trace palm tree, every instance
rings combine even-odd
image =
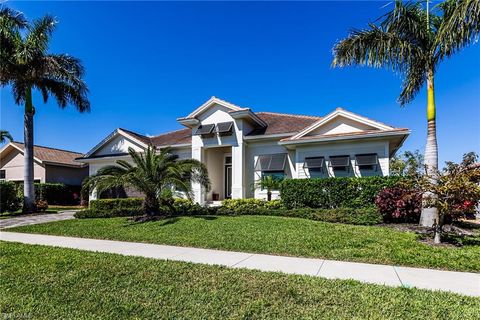
[[[379,19],[377,24],[370,23],[368,29],[358,30],[353,30],[348,37],[337,43],[334,47],[334,54],[333,67],[342,67],[356,65],[360,65],[378,68],[383,67],[403,75],[402,90],[398,99],[402,106],[412,101],[425,84],[427,88],[427,117],[428,129],[425,153],[425,164],[427,172],[431,175],[438,170],[438,152],[436,132],[436,112],[434,84],[434,76],[439,64],[442,60],[474,42],[479,30],[479,18],[480,6],[478,0],[448,0],[436,6],[432,12],[429,11],[429,2],[425,9],[420,3],[404,2],[397,0],[392,10]],[[438,219],[438,213],[437,208],[423,208],[420,223],[424,226],[432,226]]]
[[[207,170],[204,164],[194,159],[190,159],[178,160],[176,155],[171,154],[171,150],[168,148],[161,149],[159,153],[156,153],[154,148],[149,147],[144,153],[138,153],[130,147],[128,151],[134,164],[132,164],[124,160],[117,160],[115,165],[111,165],[100,169],[97,174],[90,177],[85,180],[82,187],[83,191],[95,190],[99,193],[112,188],[125,187],[129,187],[141,192],[144,194],[143,208],[146,214],[150,216],[155,215],[159,213],[159,208],[163,203],[165,194],[172,194],[168,191],[174,190],[185,193],[190,199],[192,196],[192,183],[199,183],[208,190],[210,189],[210,183]]]
[[[54,97],[61,108],[65,108],[68,104],[72,104],[81,112],[90,111],[90,104],[87,98],[88,88],[82,79],[84,72],[84,68],[78,59],[65,54],[51,54],[47,52],[50,39],[56,24],[54,18],[48,15],[29,24],[21,14],[8,8],[0,8],[0,42],[1,46],[0,81],[1,86],[11,86],[16,105],[24,105],[24,200],[23,211],[28,214],[35,210],[35,196],[33,180],[33,147],[34,143],[33,130],[33,122],[35,111],[32,99],[32,90],[39,90],[46,104],[50,95]]]
[[[4,143],[6,140],[13,141],[13,138],[9,132],[5,130],[0,130],[0,143]]]
[[[276,177],[269,175],[265,176],[261,176],[263,177],[255,183],[255,188],[260,189],[267,190],[267,201],[271,201],[272,195],[272,191],[275,190],[279,190],[282,182],[285,179],[277,177]]]

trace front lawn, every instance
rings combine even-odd
[[[480,236],[473,237],[462,248],[450,247],[434,247],[420,242],[414,233],[397,231],[390,228],[374,226],[359,226],[328,223],[303,219],[265,216],[203,216],[171,218],[155,222],[137,223],[129,222],[127,218],[87,219],[71,220],[7,229],[11,231],[106,239],[211,248],[239,251],[322,258],[338,260],[423,267],[476,272],[480,269]]]
[[[335,280],[233,269],[180,262],[157,260],[67,249],[0,242],[2,279],[0,283],[0,313],[7,319],[77,319],[81,318],[128,319],[178,318],[187,319],[245,319],[297,319],[301,318],[320,319],[349,319],[353,318],[374,319],[478,319],[480,315],[480,299],[448,293],[362,284],[354,281]]]

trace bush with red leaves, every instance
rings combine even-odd
[[[419,221],[421,211],[422,195],[418,190],[404,187],[397,187],[385,188],[378,194],[375,200],[375,204],[382,215],[385,222],[410,222],[415,223]]]

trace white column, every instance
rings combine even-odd
[[[205,195],[204,188],[198,183],[192,183],[192,188],[194,195],[194,200],[196,203],[203,204],[205,200]],[[204,151],[202,147],[200,146],[192,146],[192,158],[202,162],[204,162]]]
[[[245,193],[246,189],[245,182],[245,144],[240,140],[237,146],[232,146],[232,198],[235,199],[245,198]]]

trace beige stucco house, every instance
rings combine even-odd
[[[68,185],[79,186],[84,178],[88,176],[88,165],[75,161],[75,158],[83,156],[81,153],[40,146],[34,146],[34,182],[62,183]],[[17,142],[10,142],[1,149],[0,154],[0,180],[23,182],[24,178],[24,144]]]
[[[408,129],[394,127],[339,108],[323,116],[287,114],[272,112],[256,112],[213,97],[184,117],[176,120],[187,128],[148,137],[119,127],[78,160],[89,165],[89,175],[95,174],[102,166],[114,164],[117,159],[130,160],[127,152],[129,147],[141,152],[151,145],[158,148],[171,147],[174,154],[181,158],[193,158],[206,163],[212,185],[211,191],[207,193],[198,185],[193,186],[196,202],[202,203],[229,198],[266,198],[266,191],[252,188],[255,182],[265,175],[274,175],[290,178],[389,175],[389,160],[401,146],[410,133]]]

